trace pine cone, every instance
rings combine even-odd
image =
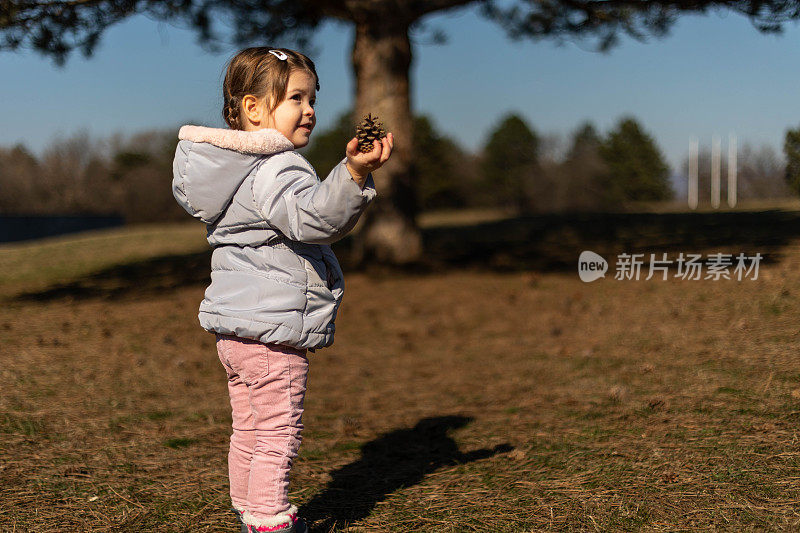
[[[356,128],[356,136],[358,140],[358,151],[365,153],[371,152],[374,146],[373,141],[377,140],[379,141],[387,135],[382,123],[378,121],[378,117],[374,117],[369,113]]]

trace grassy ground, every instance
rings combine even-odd
[[[460,263],[452,245],[463,234],[431,229],[429,243],[452,263],[421,273],[347,273],[347,293],[337,321],[336,344],[312,354],[301,450],[292,473],[291,497],[317,531],[755,531],[800,529],[800,449],[796,427],[800,417],[800,363],[797,356],[800,283],[800,242],[792,224],[772,227],[775,214],[751,214],[746,228],[739,218],[715,219],[714,235],[731,234],[725,242],[689,240],[672,218],[653,220],[633,234],[624,219],[597,235],[595,218],[564,228],[551,219],[519,221],[534,231],[518,233],[520,254],[494,256],[482,266]],[[0,531],[184,531],[237,531],[229,508],[226,463],[230,418],[224,373],[216,354],[213,335],[200,329],[196,316],[209,268],[203,225],[189,223],[94,232],[33,243],[0,246],[0,481]],[[581,282],[574,268],[539,268],[576,260],[581,249],[616,250],[620,242],[633,250],[766,254],[756,280],[731,281],[645,280]],[[469,228],[470,235],[511,227],[483,221]]]

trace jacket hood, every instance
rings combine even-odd
[[[295,149],[293,143],[277,130],[269,128],[255,131],[245,131],[187,125],[179,129],[179,140],[173,164],[173,195],[180,205],[194,217],[210,225],[223,213],[243,181],[255,168],[264,156]]]

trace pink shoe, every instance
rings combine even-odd
[[[297,517],[297,506],[291,505],[289,510],[274,517],[262,519],[253,516],[249,511],[245,511],[242,518],[245,525],[247,525],[249,533],[308,533],[307,525],[303,519]]]

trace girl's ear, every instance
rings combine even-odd
[[[242,111],[250,123],[254,125],[261,125],[264,120],[264,114],[265,112],[262,100],[255,97],[255,96],[248,94],[243,97],[241,103],[242,107]]]

